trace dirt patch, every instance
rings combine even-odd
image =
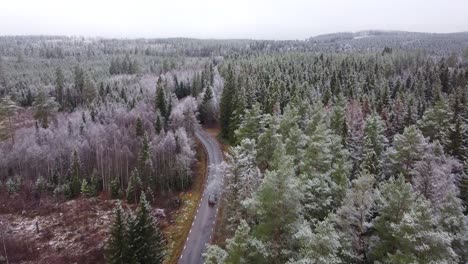
[[[0,215],[0,231],[6,239],[7,248],[6,253],[0,250],[0,255],[11,263],[104,263],[104,249],[108,231],[112,217],[112,210],[116,201],[94,198],[90,199],[77,199],[47,207],[53,207],[50,214],[39,213],[39,211],[24,211],[19,214],[6,214]]]

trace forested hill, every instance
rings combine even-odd
[[[335,50],[374,50],[382,49],[386,47],[394,49],[404,49],[423,50],[429,53],[441,55],[450,55],[451,53],[463,51],[468,43],[468,32],[448,33],[424,33],[416,32],[394,31],[368,30],[353,33],[347,32],[329,34],[321,35],[309,38],[308,41],[318,49]]]

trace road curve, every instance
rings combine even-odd
[[[203,259],[202,255],[206,249],[206,243],[209,243],[212,235],[218,209],[219,203],[212,207],[208,206],[208,198],[209,194],[213,193],[215,188],[214,184],[209,184],[214,181],[216,174],[214,168],[217,165],[222,162],[222,153],[215,139],[201,129],[196,132],[197,137],[203,145],[208,156],[208,175],[203,195],[200,202],[188,236],[178,263],[181,264],[203,264]]]

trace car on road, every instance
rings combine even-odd
[[[208,205],[211,207],[213,207],[216,203],[218,199],[217,194],[215,193],[211,194],[210,194],[208,198]]]

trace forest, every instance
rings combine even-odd
[[[225,161],[217,168],[221,210],[217,218],[214,237],[204,254],[205,263],[464,263],[468,260],[468,33],[440,34],[376,31],[324,35],[301,41],[164,39],[113,39],[49,36],[0,37],[0,202],[0,214],[20,214],[41,205],[42,201],[66,204],[76,199],[117,199],[111,221],[104,228],[110,231],[98,262],[117,263],[169,263],[168,243],[158,219],[153,218],[151,206],[158,206],[167,197],[190,191],[196,179],[197,143],[196,130],[206,128],[220,128],[218,139],[226,150]],[[5,261],[6,253],[0,251],[0,264]]]

